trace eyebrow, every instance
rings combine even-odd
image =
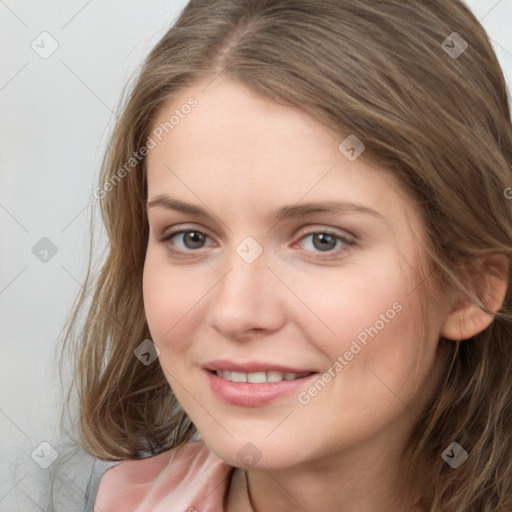
[[[370,215],[387,223],[386,217],[377,211],[369,207],[355,203],[349,202],[323,201],[317,202],[305,203],[281,207],[273,212],[271,218],[276,221],[315,214],[328,213],[356,213]],[[159,195],[148,201],[148,210],[157,206],[193,215],[198,217],[211,218],[216,216],[210,214],[204,209],[198,206],[176,199],[170,197],[165,195]]]

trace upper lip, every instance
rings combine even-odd
[[[316,370],[296,368],[272,363],[254,362],[250,361],[244,362],[236,362],[228,360],[213,360],[203,365],[204,369],[211,371],[221,370],[226,371],[231,371],[247,373],[251,373],[267,371],[275,371],[285,373],[316,373]]]

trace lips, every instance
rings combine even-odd
[[[233,382],[242,383],[246,382],[256,384],[268,382],[277,382],[285,380],[294,380],[305,377],[311,374],[310,372],[305,372],[297,373],[293,372],[265,371],[247,373],[243,372],[238,372],[226,370],[215,370],[216,375],[226,380]]]
[[[240,363],[224,360],[218,360],[210,362],[203,366],[210,388],[214,395],[222,401],[231,405],[250,407],[258,407],[266,405],[279,399],[283,399],[299,392],[301,388],[309,384],[318,372],[271,363],[248,362]]]
[[[317,369],[293,367],[273,363],[253,362],[236,362],[228,360],[214,360],[203,365],[203,369],[211,371],[225,371],[246,373],[269,372],[291,373],[295,374],[310,373],[317,373]]]

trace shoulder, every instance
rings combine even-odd
[[[208,503],[213,511],[221,507],[233,468],[227,465],[210,451],[202,440],[179,446],[161,454],[144,459],[124,461],[105,471],[100,482],[93,512],[105,511],[112,512],[155,512],[173,510],[187,510],[194,507],[200,510],[209,510]]]

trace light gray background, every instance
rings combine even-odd
[[[37,488],[45,485],[48,470],[40,467],[30,456],[35,449],[46,461],[51,454],[45,446],[38,448],[43,441],[57,448],[62,441],[58,423],[62,396],[55,361],[55,345],[84,275],[88,254],[88,224],[93,204],[92,192],[123,88],[151,48],[171,24],[185,4],[186,0],[110,0],[68,1],[0,0],[0,47],[3,51],[0,66],[0,210],[2,261],[0,273],[1,350],[0,359],[0,512],[42,510]],[[489,33],[512,92],[512,0],[472,0],[468,3]],[[58,43],[58,49],[45,60],[31,48],[32,40],[42,46],[40,33],[47,31]],[[39,261],[31,249],[43,237],[48,237],[57,248],[57,253],[46,262]],[[85,492],[83,480],[73,482],[78,493]],[[45,48],[49,49],[50,41],[45,39]]]

